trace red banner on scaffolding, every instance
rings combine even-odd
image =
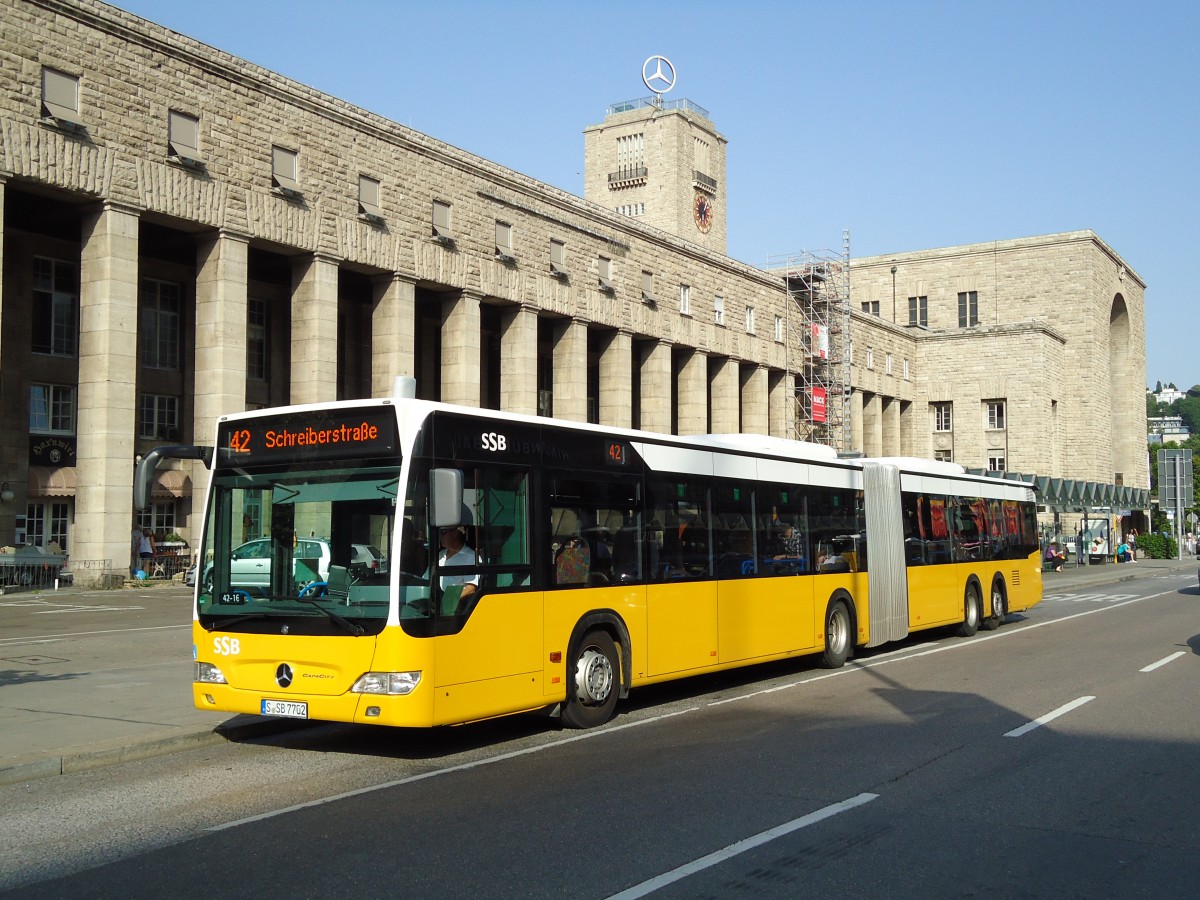
[[[813,387],[811,390],[811,418],[814,423],[825,423],[827,420],[827,401],[826,390],[821,387]]]

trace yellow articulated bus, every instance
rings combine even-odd
[[[812,653],[827,667],[841,666],[857,647],[873,647],[925,628],[956,627],[967,636],[1041,600],[1041,582],[1034,495],[1024,483],[970,475],[954,464],[905,459],[844,459],[822,446],[748,435],[677,437],[458,407],[401,397],[242,412],[219,420],[216,447],[163,447],[148,454],[136,479],[139,504],[159,458],[203,458],[211,469],[194,611],[194,703],[205,710],[412,727],[454,724],[523,711],[550,710],[571,727],[596,727],[612,718],[617,701],[636,686]]]

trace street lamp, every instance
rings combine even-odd
[[[892,277],[893,309],[893,323],[898,325],[896,302],[896,279],[897,267],[894,263],[890,269]]]

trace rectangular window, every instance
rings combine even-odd
[[[42,67],[41,114],[43,118],[50,119],[56,124],[82,128],[83,124],[79,112],[79,77],[53,69]]]
[[[948,402],[931,403],[931,405],[934,415],[934,432],[948,432],[952,431],[952,404]]]
[[[644,156],[644,134],[638,133],[617,138],[617,169],[619,178],[630,178],[641,174],[645,165]]]
[[[203,161],[199,149],[199,121],[197,117],[170,109],[168,116],[168,155],[178,162],[195,166],[203,166]]]
[[[867,369],[873,369],[874,363],[873,348],[869,347],[866,350],[866,360],[865,364]]]
[[[78,279],[76,267],[71,263],[35,256],[33,263],[32,349],[34,353],[62,356],[75,356],[78,348]]]
[[[384,216],[380,205],[381,199],[381,182],[365,175],[359,175],[358,201],[359,215],[369,219],[382,220]]]
[[[774,340],[778,342],[783,342],[784,338],[784,322],[783,317],[779,315],[774,315],[773,330]]]
[[[446,242],[453,242],[454,238],[452,230],[451,215],[451,208],[450,204],[435,199],[432,204],[432,232],[434,237]]]
[[[990,400],[985,402],[986,409],[987,427],[988,430],[1004,430],[1006,427],[1006,413],[1004,400]]]
[[[139,418],[139,437],[148,439],[171,440],[179,440],[178,424],[179,420],[179,398],[175,396],[151,394],[143,394]]]
[[[978,310],[978,300],[977,291],[958,292],[958,309],[959,327],[972,327],[979,325]]]
[[[549,264],[551,273],[555,275],[566,275],[565,250],[565,245],[563,242],[551,239],[550,246]]]
[[[914,296],[908,298],[909,310],[909,325],[913,326],[928,327],[928,300],[927,296]]]
[[[137,513],[137,521],[139,528],[163,538],[167,534],[176,530],[176,501],[153,501],[148,508]]]
[[[502,259],[511,259],[514,257],[512,237],[512,225],[497,220],[495,223],[495,250],[496,256]]]
[[[866,301],[861,303],[861,307],[863,312],[870,315],[879,316],[880,314],[880,301]]]
[[[1002,452],[994,451],[989,451],[988,458],[988,471],[1006,471],[1006,460],[1005,456]]]
[[[68,434],[75,434],[75,401],[76,391],[74,386],[45,384],[31,384],[30,389],[29,418],[29,429],[31,433]]]
[[[892,354],[889,353],[885,355],[885,374],[890,375],[892,374],[893,363],[893,359]]]
[[[268,321],[268,306],[264,299],[250,297],[247,303],[247,375],[251,380],[266,381],[269,376]]]
[[[952,451],[947,449],[939,449],[934,451],[934,459],[938,461],[951,462],[953,461]]]
[[[298,152],[272,145],[272,183],[274,189],[286,194],[300,194],[301,190],[298,182]]]
[[[599,288],[603,291],[610,293],[614,292],[614,286],[611,259],[601,256],[597,260],[597,265]]]
[[[698,137],[694,137],[694,169],[705,174],[711,174],[712,172],[710,161],[710,144]]]
[[[714,323],[719,326],[725,326],[725,310],[723,297],[718,295],[714,297]]]
[[[745,314],[745,328],[747,334],[755,334],[755,309],[751,306],[747,306]]]
[[[908,359],[904,359],[902,369],[902,376],[904,380],[910,380],[910,365]]]
[[[642,291],[642,299],[644,303],[653,304],[658,303],[654,293],[654,283],[653,274],[648,271],[642,271],[641,275]]]
[[[179,284],[146,278],[142,282],[142,297],[139,330],[142,365],[153,368],[175,370],[180,369],[181,339],[181,288]]]
[[[679,300],[680,314],[690,316],[690,286],[682,283],[679,287]]]

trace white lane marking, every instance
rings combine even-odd
[[[208,831],[214,832],[264,820],[285,814],[383,790],[492,764],[556,748],[580,741],[599,738],[632,728],[655,723],[677,716],[696,711],[696,707],[667,713],[647,719],[615,726],[587,731],[545,744],[507,752],[496,756],[429,771],[376,785],[369,786],[263,813],[231,822],[209,827]]]
[[[1167,664],[1185,655],[1185,651],[1179,651],[1170,655],[1139,670],[1139,672],[1144,673],[1152,672],[1158,668]]]
[[[51,640],[59,640],[72,637],[86,637],[111,634],[119,634],[156,631],[162,630],[191,629],[191,623],[184,625],[158,626],[138,628],[115,629],[33,636],[16,638],[0,638],[0,646],[17,646],[28,643],[36,643]]]
[[[1065,714],[1074,710],[1095,699],[1095,696],[1085,696],[1075,700],[1020,727],[1004,734],[1005,737],[1020,737]]]
[[[1137,598],[1137,594],[1112,594],[1095,593],[1091,594],[1059,594],[1044,596],[1042,602],[1118,602]]]
[[[877,799],[879,795],[872,793],[862,793],[853,797],[750,837],[634,886],[611,896],[608,900],[633,900],[647,895],[661,888],[795,831],[814,824]]]

